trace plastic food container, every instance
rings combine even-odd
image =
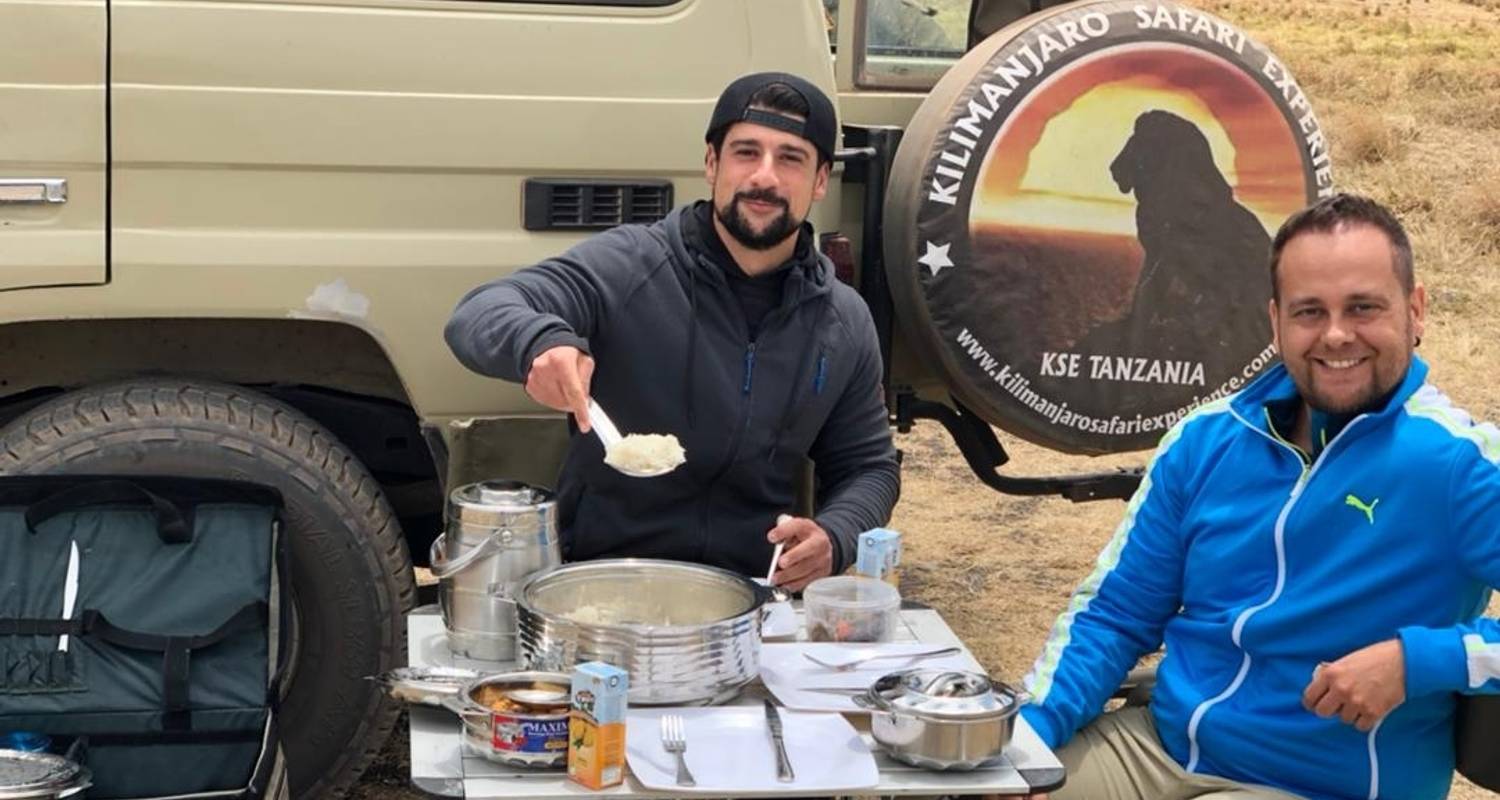
[[[901,598],[898,589],[881,580],[862,576],[836,576],[819,579],[808,586],[803,595],[807,635],[809,641],[860,642],[883,642],[892,640],[896,631]]]

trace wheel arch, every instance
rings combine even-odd
[[[22,322],[0,325],[0,427],[44,401],[79,388],[140,378],[180,377],[247,387],[281,400],[328,428],[371,472],[397,512],[412,556],[425,561],[426,548],[441,527],[442,493],[441,455],[421,429],[421,420],[389,354],[368,332],[352,324],[315,320],[216,318],[99,319]]]

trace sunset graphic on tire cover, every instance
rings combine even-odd
[[[1271,235],[1280,221],[1305,203],[1301,152],[1275,105],[1242,71],[1201,50],[1169,44],[1123,45],[1074,62],[1028,96],[1000,129],[981,167],[969,218],[976,268],[994,272],[993,285],[1014,287],[1006,307],[1033,311],[1007,317],[1004,341],[1028,340],[1036,352],[1076,352],[1089,356],[1142,356],[1154,359],[1203,363],[1207,373],[1251,361],[1271,340],[1265,302],[1271,297],[1267,263]]]
[[[1283,219],[1332,187],[1325,140],[1303,93],[1275,56],[1220,19],[1176,4],[1103,2],[1071,6],[999,34],[965,58],[919,113],[895,163],[886,229],[901,232],[897,251],[887,248],[896,311],[942,368],[957,399],[993,423],[1054,449],[1098,453],[1150,447],[1191,408],[1235,392],[1276,361],[1268,314],[1270,241]]]

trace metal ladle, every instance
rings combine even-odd
[[[610,418],[599,405],[596,401],[590,398],[588,402],[588,409],[592,430],[597,435],[607,454],[611,448],[619,444],[624,438]],[[633,471],[614,465],[610,465],[623,474],[634,477],[645,478],[661,476],[673,471],[676,467],[672,465],[658,470],[644,471]]]

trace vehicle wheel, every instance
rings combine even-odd
[[[35,408],[0,430],[0,473],[162,474],[237,479],[272,485],[281,490],[286,504],[284,524],[292,559],[293,651],[290,680],[284,689],[280,724],[294,799],[341,792],[355,780],[386,739],[400,709],[364,677],[405,665],[405,614],[414,599],[413,569],[398,524],[379,487],[361,463],[316,422],[285,404],[241,387],[182,379],[153,379],[93,387],[71,392]]]

